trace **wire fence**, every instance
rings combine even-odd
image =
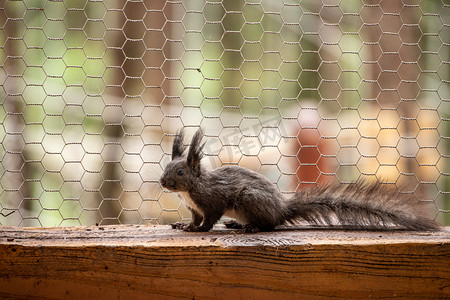
[[[450,225],[450,3],[446,0],[401,1],[309,0],[138,1],[105,0],[25,1],[4,0],[0,5],[0,132],[0,224],[19,226],[58,226],[126,223],[163,224],[191,217],[176,195],[162,190],[158,180],[170,158],[172,136],[179,128],[186,127],[188,137],[201,125],[207,137],[205,165],[212,167],[228,164],[238,164],[266,174],[286,195],[311,184],[354,182],[359,179],[382,181],[405,187],[405,192],[431,203],[433,217]]]

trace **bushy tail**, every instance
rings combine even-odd
[[[292,223],[303,220],[316,225],[335,225],[336,223],[358,229],[391,229],[392,227],[420,231],[437,230],[440,226],[435,222],[417,214],[418,206],[414,205],[418,203],[404,194],[399,194],[396,188],[390,186],[377,183],[371,184],[363,182],[359,182],[354,184],[319,187],[304,190],[297,193],[287,202],[287,209],[288,213],[287,222]]]

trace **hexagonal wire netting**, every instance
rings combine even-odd
[[[238,164],[265,174],[286,194],[293,193],[304,185],[328,182],[352,182],[360,179],[384,181],[401,186],[414,197],[432,202],[433,216],[445,223],[449,219],[450,193],[450,8],[447,0],[399,1],[317,0],[130,1],[110,0],[20,1],[4,0],[0,5],[0,80],[2,84],[0,114],[1,145],[0,150],[0,225],[53,226],[128,223],[161,224],[189,218],[190,214],[176,196],[161,189],[158,179],[170,158],[172,137],[180,127],[186,127],[188,137],[201,125],[208,139],[205,164],[213,168],[225,164]]]

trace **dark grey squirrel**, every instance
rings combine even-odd
[[[161,185],[171,191],[177,192],[192,213],[192,220],[190,224],[174,223],[171,227],[188,231],[209,231],[223,215],[235,219],[224,224],[229,228],[241,228],[247,232],[272,231],[279,225],[293,224],[300,221],[305,221],[311,224],[331,226],[336,223],[356,229],[377,230],[403,229],[410,230],[436,230],[440,227],[436,222],[416,214],[415,207],[407,195],[399,194],[396,188],[378,183],[357,182],[349,185],[328,185],[299,191],[293,197],[286,199],[274,184],[261,174],[239,166],[224,166],[210,171],[201,165],[204,143],[202,143],[203,134],[200,128],[193,137],[187,155],[183,130],[179,131],[175,137],[172,150],[172,160],[167,166],[160,180]]]

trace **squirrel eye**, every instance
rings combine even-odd
[[[177,175],[181,176],[184,175],[184,170],[183,169],[179,169],[176,171]]]

